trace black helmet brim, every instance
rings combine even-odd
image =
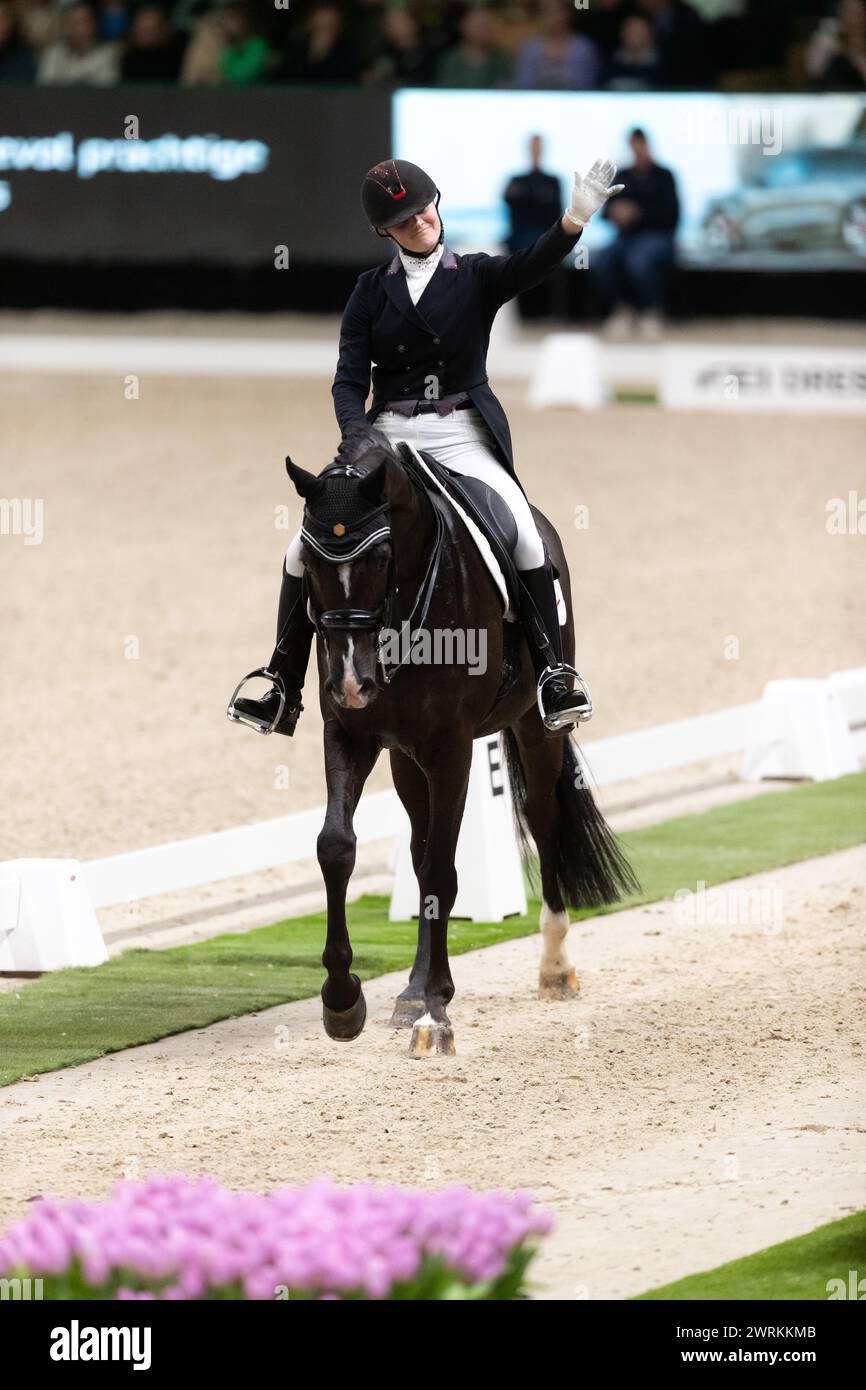
[[[377,165],[368,171],[361,189],[361,201],[364,212],[372,228],[378,231],[386,231],[420,212],[440,196],[436,184],[424,170],[408,161],[390,160]]]
[[[375,229],[384,231],[398,225],[409,218],[424,210],[438,195],[438,190],[434,190],[433,196],[426,198],[417,198],[402,207],[400,211],[388,220],[375,224]]]

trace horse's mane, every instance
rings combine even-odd
[[[363,421],[349,427],[340,443],[333,464],[355,464],[370,454],[375,454],[374,463],[378,463],[383,452],[395,458],[398,457],[386,435],[370,423]]]

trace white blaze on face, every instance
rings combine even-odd
[[[362,694],[360,682],[354,666],[354,640],[348,636],[346,650],[343,660],[343,675],[341,685],[341,692],[348,708],[364,708],[367,703],[367,696]],[[351,561],[338,566],[337,573],[346,598],[350,598]]]
[[[343,662],[343,668],[342,691],[346,704],[350,708],[364,708],[367,702],[367,697],[361,693],[361,686],[354,667],[354,642],[350,636],[347,640],[347,647]]]

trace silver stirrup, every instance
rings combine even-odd
[[[537,705],[540,716],[546,728],[555,731],[575,722],[584,723],[589,721],[593,714],[593,705],[590,690],[585,680],[575,668],[564,663],[557,667],[546,667],[539,678],[537,688]],[[563,710],[547,715],[544,710],[542,695],[543,688],[551,679],[561,677],[565,675],[574,676],[576,689],[581,691],[586,696],[586,704],[573,711]]]
[[[257,668],[242,679],[235,689],[227,707],[227,718],[232,721],[242,723],[264,735],[272,734],[282,718],[286,702],[286,690],[281,676],[264,668]],[[279,697],[279,706],[277,714],[270,723],[245,713],[236,709],[235,702],[240,692],[247,683],[256,678],[269,679],[277,690]]]

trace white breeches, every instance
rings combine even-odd
[[[434,454],[440,463],[456,472],[480,479],[501,497],[513,513],[519,534],[513,554],[517,570],[536,569],[544,563],[544,548],[524,493],[496,456],[492,436],[479,411],[473,407],[441,417],[432,412],[406,418],[397,412],[385,410],[373,422],[391,441],[406,440],[418,450],[426,450]],[[288,547],[285,564],[287,573],[299,578],[303,571],[300,559],[301,540],[299,530]]]

